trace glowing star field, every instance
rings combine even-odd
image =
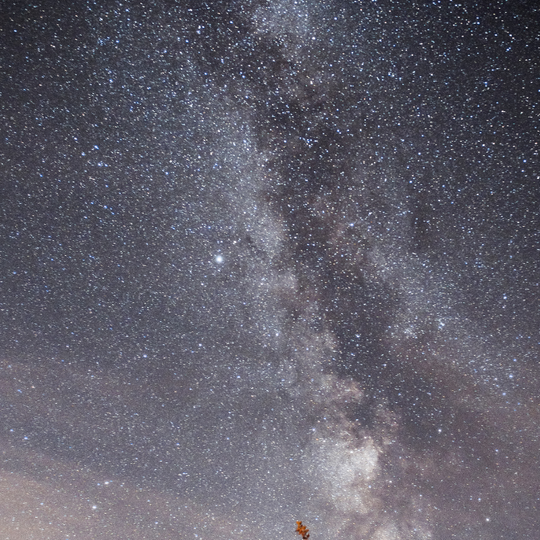
[[[537,540],[540,536],[540,179],[539,148],[540,12],[535,2],[453,2],[305,0],[37,2],[3,2],[0,8],[1,112],[0,175],[0,534],[1,540],[293,540],[300,537],[316,540]]]

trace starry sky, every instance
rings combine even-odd
[[[261,0],[5,1],[0,6],[0,390],[0,537],[7,540],[130,539],[292,540],[297,518],[310,529],[312,540],[531,540],[539,538],[540,336],[540,11],[533,1]]]

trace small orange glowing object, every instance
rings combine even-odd
[[[296,531],[299,535],[301,535],[303,540],[308,540],[310,536],[309,531],[306,526],[303,525],[301,521],[296,521],[297,526]]]

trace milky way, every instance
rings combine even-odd
[[[529,2],[456,3],[330,0],[87,2],[5,2],[1,7],[2,111],[1,171],[0,424],[0,537],[7,539],[294,539],[295,519],[309,527],[312,539],[405,540],[519,540],[540,538],[539,500],[540,196],[538,152],[540,57],[540,12]]]

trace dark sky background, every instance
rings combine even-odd
[[[540,184],[539,167],[540,13],[532,1],[457,2],[302,0],[44,2],[1,2],[0,285],[0,538],[7,540],[183,539],[242,540],[293,540],[296,518],[308,525],[312,540],[534,540],[540,538]]]

